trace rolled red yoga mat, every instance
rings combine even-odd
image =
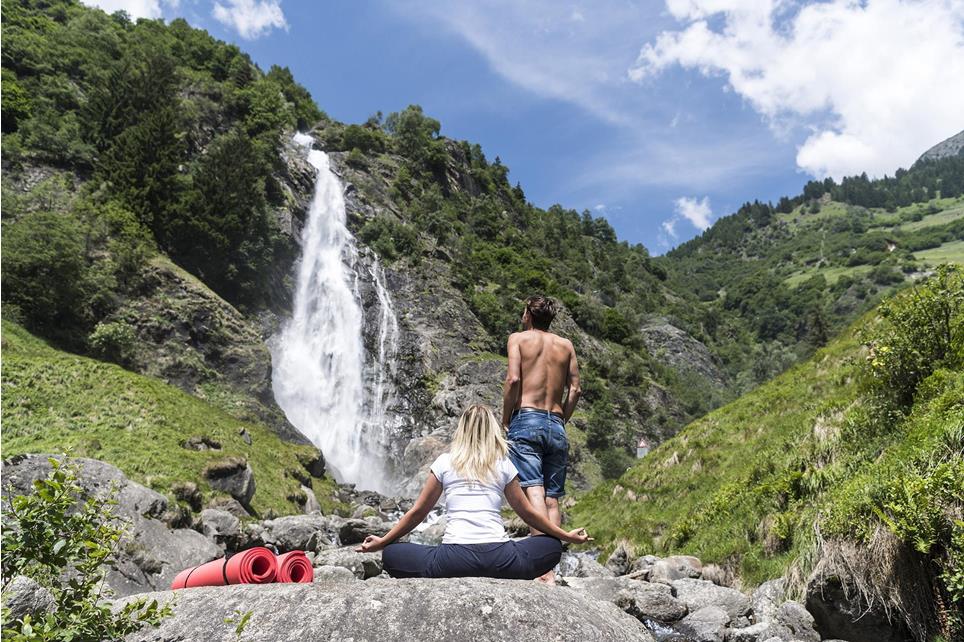
[[[308,583],[313,582],[313,568],[303,551],[293,551],[281,555],[277,557],[278,570],[276,581],[281,582]]]
[[[268,548],[256,547],[238,553],[226,559],[222,558],[182,571],[176,576],[171,586],[172,590],[204,586],[221,586],[229,584],[260,584],[273,582],[277,576],[278,564],[275,556]]]

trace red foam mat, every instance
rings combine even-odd
[[[171,585],[174,590],[178,589],[205,586],[221,586],[229,584],[261,584],[275,581],[278,571],[278,561],[271,551],[262,547],[256,547],[238,553],[228,558],[221,558],[198,566],[183,570],[176,576]]]
[[[313,568],[303,551],[293,551],[281,555],[277,557],[278,570],[276,581],[280,582],[311,583],[313,580]]]

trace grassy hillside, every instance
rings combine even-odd
[[[169,495],[175,482],[196,481],[206,499],[215,494],[201,474],[206,466],[228,456],[245,456],[254,471],[257,489],[251,506],[261,514],[271,511],[280,514],[299,512],[298,506],[287,497],[301,493],[294,475],[306,477],[300,459],[314,456],[314,448],[287,443],[261,424],[242,422],[208,404],[154,378],[138,375],[111,364],[66,353],[52,348],[13,323],[2,322],[2,385],[3,457],[30,452],[67,453],[99,459],[118,466],[129,478]],[[312,479],[313,491],[325,510],[337,508],[331,496],[335,485],[329,480]],[[221,450],[196,451],[182,447],[184,440],[200,435],[221,443]],[[243,428],[251,435],[252,444],[247,446],[240,433]]]
[[[848,541],[864,547],[886,530],[926,561],[935,559],[957,600],[964,598],[964,455],[964,288],[959,276],[932,279],[865,317],[806,362],[692,424],[648,454],[617,481],[601,485],[578,501],[571,516],[605,543],[627,538],[642,551],[689,553],[731,567],[750,585],[786,573],[798,580],[807,575],[829,541]],[[932,352],[934,335],[942,335],[943,353]]]

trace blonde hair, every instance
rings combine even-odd
[[[509,446],[503,435],[503,431],[493,412],[486,405],[474,404],[466,408],[459,420],[458,426],[454,434],[450,450],[452,467],[458,475],[464,479],[483,481],[493,480],[496,476],[496,463],[507,455]]]

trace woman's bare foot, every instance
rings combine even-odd
[[[538,578],[536,578],[536,581],[552,586],[556,585],[554,570],[551,570],[546,573]]]

